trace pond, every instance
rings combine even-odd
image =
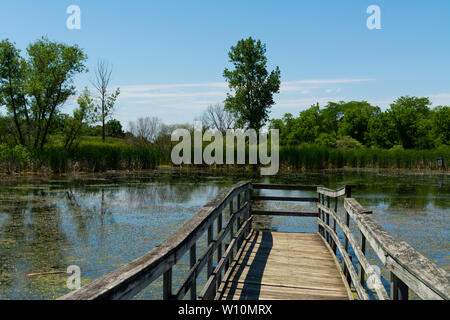
[[[0,188],[0,299],[54,299],[69,292],[65,270],[71,265],[80,266],[83,285],[88,283],[144,254],[156,246],[197,212],[201,207],[222,190],[239,181],[246,180],[269,183],[320,185],[333,188],[348,184],[355,185],[353,196],[363,205],[373,210],[375,218],[394,238],[405,241],[446,270],[450,270],[450,180],[447,174],[419,174],[366,171],[326,171],[310,173],[287,173],[272,177],[245,176],[236,172],[159,171],[130,174],[108,174],[39,178],[35,177],[3,178]],[[278,217],[257,220],[255,227],[280,231],[317,232],[317,225],[314,219]],[[157,281],[135,298],[142,299],[161,299],[161,282]],[[183,259],[174,272],[174,282],[179,284],[188,266],[188,259]],[[199,243],[200,251],[204,250],[206,239],[202,238]],[[52,272],[52,274],[36,275],[32,274]],[[205,279],[204,273],[198,282]]]

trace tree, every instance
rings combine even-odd
[[[117,88],[112,94],[108,94],[108,89],[111,78],[112,66],[108,64],[105,60],[98,60],[97,65],[95,71],[95,79],[92,84],[94,85],[99,94],[100,105],[98,106],[96,111],[99,115],[99,119],[102,125],[102,141],[105,142],[105,124],[107,119],[113,114],[114,110],[115,103],[120,93],[120,88]]]
[[[282,119],[272,119],[270,122],[269,129],[277,129],[279,130],[280,138],[280,144],[282,145],[286,145],[290,143],[289,138],[291,134],[295,124],[296,119],[295,119],[291,113],[286,113],[283,117]]]
[[[382,112],[369,119],[367,137],[366,135],[368,145],[374,146],[382,148],[391,148],[398,144],[398,135],[392,111],[388,109],[384,112]]]
[[[106,128],[106,135],[110,137],[119,138],[121,138],[125,136],[121,123],[117,120],[116,119],[112,119],[108,121],[105,126]]]
[[[432,121],[432,129],[435,146],[446,145],[450,145],[450,106],[438,106],[433,110]]]
[[[139,142],[144,143],[154,142],[158,136],[161,129],[161,124],[160,120],[156,117],[146,117],[144,118],[140,118],[135,122],[130,122],[129,127],[131,133],[137,138]]]
[[[78,144],[77,140],[79,140],[83,127],[88,125],[93,122],[95,118],[94,113],[94,102],[88,89],[86,87],[77,100],[79,107],[73,111],[73,116],[66,119],[66,124],[63,130],[64,140],[64,147],[67,149],[71,149]]]
[[[295,144],[299,144],[304,142],[308,143],[313,142],[319,136],[320,130],[320,115],[319,104],[311,106],[308,110],[301,111],[299,117],[295,121],[295,126],[291,132],[288,138],[290,143]]]
[[[23,145],[29,145],[35,148],[44,148],[51,126],[61,107],[74,92],[73,79],[76,74],[86,71],[85,61],[87,57],[77,45],[71,46],[61,43],[50,41],[45,37],[29,45],[27,49],[28,59],[23,58],[13,44],[7,40],[3,40],[0,44],[0,103],[6,106],[8,112],[14,120],[19,143]]]
[[[429,106],[432,104],[428,98],[421,98],[405,96],[397,99],[391,105],[392,115],[394,119],[400,142],[405,149],[412,148],[428,148],[432,143],[430,133],[431,125],[431,121],[430,117],[431,113]]]
[[[25,73],[26,67],[26,62],[20,55],[20,50],[16,49],[13,43],[9,42],[7,39],[0,42],[0,105],[6,106],[7,111],[12,115],[20,144],[25,145],[25,139],[22,130],[21,120],[22,116],[27,114],[25,86],[26,77]]]
[[[228,54],[229,60],[234,66],[234,70],[225,69],[223,75],[228,82],[230,90],[234,90],[234,95],[228,92],[225,102],[225,109],[232,113],[236,119],[236,126],[240,128],[250,128],[258,130],[263,126],[268,119],[271,106],[274,104],[273,93],[279,93],[280,83],[280,72],[279,67],[269,73],[266,68],[267,60],[265,55],[266,51],[266,45],[262,44],[260,40],[256,41],[251,38],[239,40],[236,46],[232,46]]]
[[[340,136],[349,136],[355,139],[364,144],[367,142],[368,138],[367,134],[369,122],[371,118],[372,118],[380,113],[380,109],[371,105],[365,101],[352,101],[346,103],[342,105],[344,112],[344,114],[338,126],[339,127],[338,131]]]
[[[333,134],[337,136],[340,122],[344,116],[345,112],[345,103],[346,102],[342,101],[338,103],[330,102],[321,110],[321,132]]]
[[[230,129],[234,127],[234,119],[231,113],[229,113],[220,103],[215,105],[209,105],[202,115],[201,120],[203,128],[208,129],[214,129],[218,130],[223,134],[225,134],[227,129]]]

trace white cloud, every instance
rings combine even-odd
[[[433,106],[437,106],[442,105],[450,106],[450,93],[440,93],[438,94],[431,94],[426,96],[430,98],[430,99],[433,104]]]

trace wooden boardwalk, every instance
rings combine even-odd
[[[229,300],[306,300],[310,299],[319,300],[323,299],[330,300],[345,300],[352,299],[352,295],[343,274],[333,253],[328,245],[319,234],[299,233],[262,232],[255,231],[245,245],[241,254],[230,268],[217,294],[217,298]]]
[[[64,300],[131,299],[154,281],[162,278],[162,299],[167,300],[211,300],[215,299],[252,300],[317,300],[354,299],[369,300],[373,297],[382,300],[408,300],[410,292],[426,300],[442,299],[450,300],[450,275],[414,249],[405,242],[398,242],[386,232],[373,216],[371,211],[359,204],[351,195],[351,187],[347,186],[334,190],[318,186],[258,184],[243,181],[223,191],[210,201],[163,242],[142,256],[79,289],[60,298]],[[284,216],[317,220],[318,233],[287,233],[263,231],[254,220],[255,216]],[[273,207],[273,201],[298,202],[310,202],[318,208],[310,212],[300,212],[296,209],[289,211],[279,211],[288,206],[280,205]],[[388,272],[391,282],[388,293],[381,276],[375,270],[365,253],[369,248],[373,251],[382,267]],[[173,268],[184,255],[188,255],[190,268],[178,284],[173,283]],[[208,276],[201,289],[197,291],[198,277],[205,268]],[[282,190],[290,196],[259,194],[260,190]],[[197,244],[203,236],[207,236],[207,250],[198,251]],[[317,196],[312,197],[308,194],[289,194],[296,191],[305,192],[316,192]],[[358,238],[350,228],[350,222],[357,231]],[[369,278],[375,292],[369,289],[368,282]],[[338,214],[338,205],[345,215]],[[256,204],[262,201],[262,206]]]

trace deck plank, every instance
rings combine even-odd
[[[323,240],[319,234],[305,233],[289,233],[261,231],[255,231],[253,235],[245,245],[241,255],[230,268],[229,276],[223,282],[219,289],[217,297],[221,299],[232,300],[335,300],[345,300],[352,299],[351,292],[329,247]]]

